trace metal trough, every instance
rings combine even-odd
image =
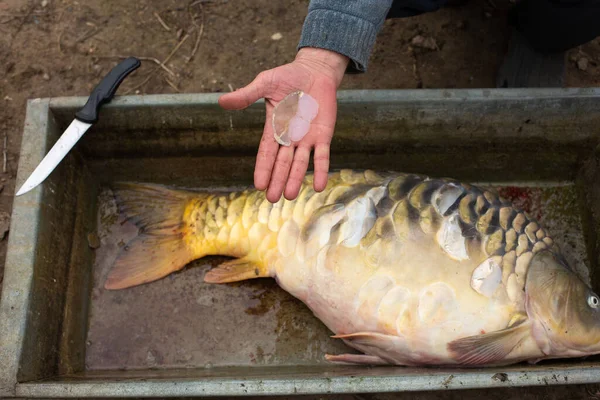
[[[284,292],[268,279],[228,285],[205,285],[201,277],[218,258],[199,260],[171,277],[129,290],[114,292],[102,290],[103,278],[128,232],[117,224],[105,185],[112,181],[132,180],[198,188],[251,185],[254,159],[265,119],[262,103],[238,112],[224,112],[217,104],[218,93],[118,97],[103,109],[101,118],[42,186],[15,200],[0,310],[0,397],[131,397],[216,396],[408,391],[567,384],[600,382],[600,359],[596,357],[490,369],[463,370],[329,365],[323,361],[324,352],[344,349],[301,303]],[[536,90],[404,90],[344,91],[339,93],[339,116],[332,149],[332,168],[389,169],[498,185],[517,200],[523,193],[568,255],[597,290],[600,285],[600,89]],[[72,119],[74,111],[84,104],[85,98],[32,99],[28,104],[17,182],[19,187]]]

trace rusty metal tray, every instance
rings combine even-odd
[[[386,392],[568,384],[600,382],[600,359],[596,357],[490,369],[467,370],[329,365],[323,359],[324,353],[345,350],[306,307],[267,279],[224,285],[203,284],[203,275],[219,257],[197,260],[178,273],[151,284],[116,292],[102,290],[103,281],[117,250],[131,233],[117,222],[107,184],[118,180],[133,180],[196,188],[237,187],[252,183],[254,159],[264,122],[264,106],[259,103],[244,111],[228,112],[218,108],[218,93],[118,97],[104,108],[102,117],[41,187],[15,200],[0,310],[0,397],[164,397]],[[339,92],[339,118],[332,147],[332,168],[388,169],[457,178],[469,182],[492,184],[539,216],[571,259],[597,290],[600,280],[600,89],[492,89],[486,90],[375,90]],[[17,181],[19,186],[41,160],[86,98],[31,99],[28,104]],[[100,246],[90,244],[98,234]]]

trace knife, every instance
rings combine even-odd
[[[127,76],[141,65],[140,60],[134,57],[129,57],[121,62],[110,71],[94,89],[88,99],[84,107],[75,113],[75,118],[69,126],[18,191],[15,196],[19,196],[35,188],[45,180],[88,129],[98,120],[99,110],[102,105],[111,101],[115,93],[120,85]]]

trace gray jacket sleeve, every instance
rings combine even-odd
[[[366,72],[369,58],[375,43],[376,37],[384,22],[393,0],[311,0],[309,6],[308,13],[304,23],[298,49],[305,47],[313,47],[331,50],[349,57],[350,61],[347,73]]]

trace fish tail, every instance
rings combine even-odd
[[[182,191],[171,190],[158,185],[125,183],[117,183],[113,187],[119,211],[123,214],[140,229],[139,235],[123,248],[105,282],[105,288],[110,290],[126,288],[154,281],[182,268],[187,264],[195,259],[202,257],[190,244],[194,232],[186,221],[186,214],[189,214],[189,209],[194,200],[198,201],[200,195]]]

